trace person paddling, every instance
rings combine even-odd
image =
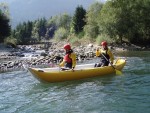
[[[65,51],[65,55],[62,62],[58,65],[61,67],[65,67],[66,68],[61,68],[61,70],[65,70],[72,69],[74,72],[74,69],[76,65],[76,55],[71,48],[70,44],[65,44],[67,45],[63,45],[65,46],[63,47]]]
[[[101,49],[97,49],[96,52],[96,57],[100,57],[100,62],[95,64],[94,68],[95,67],[97,67],[108,66],[110,62],[112,65],[113,63],[114,57],[112,53],[108,47],[108,45],[106,41],[105,41],[101,42],[102,49],[101,47]]]

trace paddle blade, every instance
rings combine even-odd
[[[117,75],[122,75],[122,72],[116,69],[115,68],[116,74]]]

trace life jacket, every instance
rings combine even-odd
[[[72,59],[68,56],[71,54],[66,54],[64,57],[65,64],[66,63],[72,63]]]
[[[109,61],[110,57],[107,53],[108,51],[108,49],[106,50],[101,50],[101,53],[102,55],[103,53],[103,55],[100,56],[102,57],[100,58],[104,61],[108,61],[105,59],[105,57],[108,59]],[[105,55],[103,56],[106,56],[104,57],[102,56]]]

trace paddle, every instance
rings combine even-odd
[[[109,63],[114,69],[117,75],[122,75],[122,72],[116,69],[110,61],[102,54],[102,55]]]

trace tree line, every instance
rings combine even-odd
[[[31,44],[40,42],[46,40],[55,39],[60,41],[69,37],[71,40],[84,38],[87,39],[91,39],[97,41],[106,40],[109,42],[117,42],[121,43],[125,40],[131,43],[143,45],[149,45],[150,41],[150,1],[148,0],[110,0],[103,3],[95,2],[89,6],[87,10],[83,9],[82,5],[76,7],[75,11],[73,16],[66,14],[66,13],[58,15],[53,16],[48,19],[42,18],[32,21],[24,22],[17,25],[15,29],[11,29],[11,26],[9,25],[10,19],[8,12],[7,5],[2,3],[0,6],[0,42],[4,41],[8,43],[16,45],[17,44]]]

